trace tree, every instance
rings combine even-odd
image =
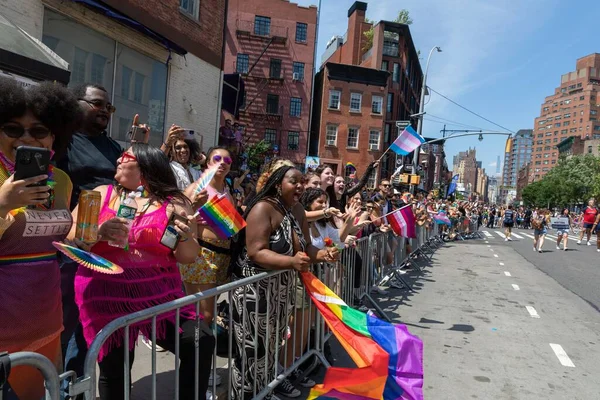
[[[248,155],[247,163],[250,170],[254,172],[259,172],[260,168],[265,162],[265,157],[272,155],[272,147],[271,143],[264,140],[261,140],[260,142],[247,146],[246,150]]]
[[[404,9],[400,10],[397,17],[394,21],[394,22],[403,24],[410,25],[414,22],[413,21],[410,17],[410,13],[407,9]]]
[[[410,17],[410,13],[407,9],[403,9],[399,11],[398,15],[394,21],[394,22],[408,25],[412,25],[413,21]],[[363,45],[362,50],[365,52],[371,48],[373,44],[374,30],[373,26],[363,34],[365,39]],[[365,23],[370,23],[374,25],[373,21],[365,17]]]

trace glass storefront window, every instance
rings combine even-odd
[[[159,147],[162,143],[165,118],[168,71],[167,65],[119,43],[90,28],[86,27],[67,17],[46,9],[44,14],[43,37],[42,41],[57,54],[69,63],[71,74],[70,87],[87,82],[100,85],[106,88],[113,104],[117,109],[111,120],[109,135],[123,144],[128,140],[127,134],[135,114],[139,114],[141,123],[147,123],[151,128],[150,143]]]

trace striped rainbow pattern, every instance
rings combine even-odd
[[[423,342],[418,338],[410,334],[405,326],[386,322],[349,307],[334,293],[311,273],[307,272],[300,274],[306,289],[328,326],[356,364],[359,369],[331,367],[327,370],[323,383],[312,388],[308,399],[341,399],[345,400],[392,399],[419,400],[423,399]]]
[[[425,139],[421,136],[409,125],[399,135],[390,147],[391,150],[400,155],[404,156],[409,154],[425,142]]]
[[[231,203],[227,199],[225,193],[211,197],[200,209],[198,213],[207,223],[214,230],[217,235],[223,239],[227,239],[234,235],[246,226],[246,222]]]
[[[407,238],[416,238],[416,230],[414,214],[413,215],[412,207],[409,205],[399,209],[387,216],[387,220],[390,226],[394,232],[399,236]]]
[[[0,256],[0,265],[6,265],[16,263],[30,263],[43,261],[47,261],[56,259],[57,255],[56,251],[51,252],[34,253],[21,255],[16,255]]]

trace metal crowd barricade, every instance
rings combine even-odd
[[[45,392],[45,400],[59,400],[60,398],[59,386],[60,382],[59,376],[55,365],[47,358],[40,354],[32,352],[17,352],[10,354],[0,354],[0,356],[4,365],[0,375],[5,374],[2,378],[8,380],[9,374],[5,373],[10,371],[10,368],[18,366],[29,366],[38,369],[44,378]],[[0,388],[0,400],[3,396],[1,389]],[[0,387],[4,386],[5,382],[0,382]]]

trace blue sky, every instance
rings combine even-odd
[[[560,76],[575,69],[576,59],[600,50],[600,41],[597,28],[600,3],[596,0],[579,0],[575,2],[559,0],[406,0],[370,0],[366,16],[374,21],[394,19],[401,7],[408,9],[413,20],[411,31],[416,47],[421,50],[423,69],[430,49],[434,46],[442,46],[443,52],[434,54],[430,64],[428,86],[492,121],[513,131],[533,128],[534,118],[538,116],[544,97],[550,95],[560,83]],[[447,129],[480,129],[496,131],[501,129],[457,107],[433,93],[424,107],[427,113],[423,133],[427,137],[440,137],[444,122],[434,122],[438,117],[471,126],[467,127],[448,124]],[[482,161],[488,175],[495,175],[497,155],[503,157],[505,136],[489,136],[480,142],[474,137],[459,138],[446,142],[446,153],[451,167],[453,154],[471,147],[476,147],[478,160]],[[323,0],[317,57],[319,63],[327,41],[334,35],[343,35],[347,29],[347,11],[355,0]],[[296,0],[301,5],[317,4],[319,0]]]

